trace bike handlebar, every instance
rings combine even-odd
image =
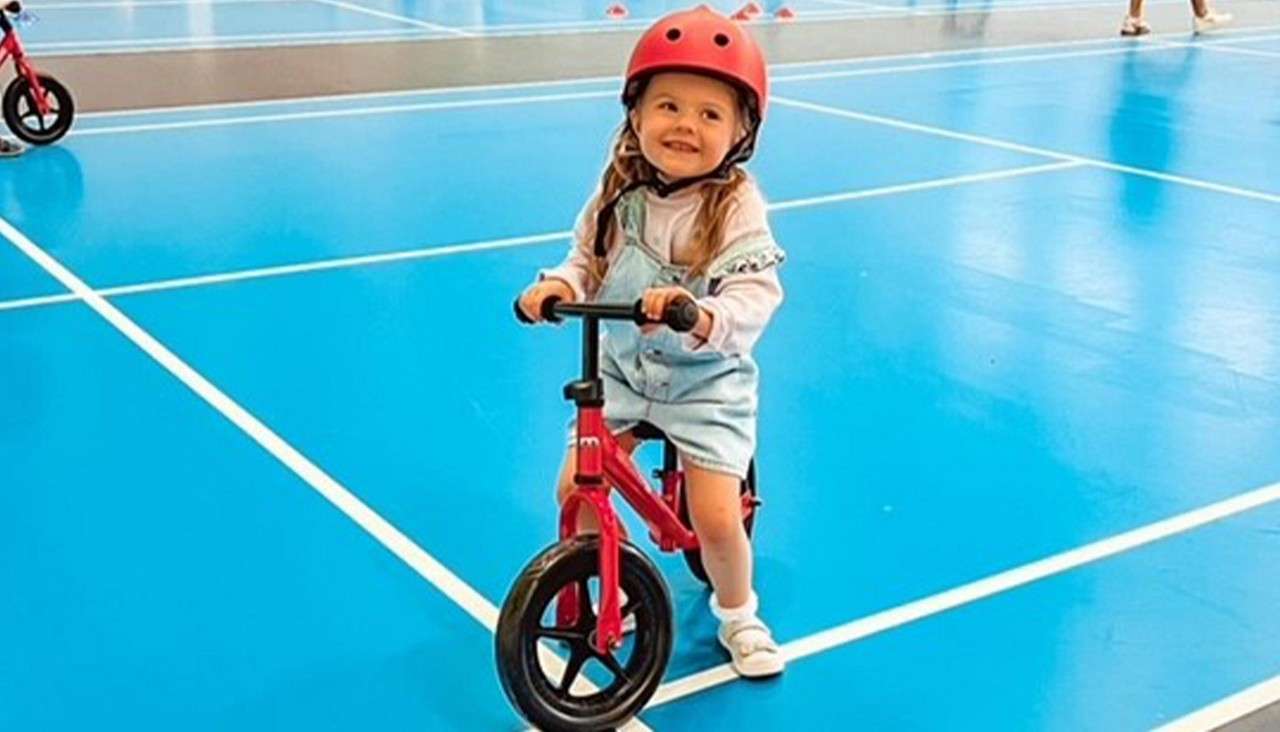
[[[642,300],[637,300],[634,304],[564,303],[557,297],[549,297],[542,302],[542,315],[545,320],[558,323],[565,317],[592,317],[601,319],[630,321],[638,325],[661,323],[678,332],[687,332],[692,330],[698,321],[700,312],[698,306],[691,298],[681,296],[668,304],[660,321],[650,320],[642,311]],[[525,315],[517,299],[514,304],[515,315],[521,323],[530,324],[534,322]]]

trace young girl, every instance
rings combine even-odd
[[[662,326],[606,325],[601,357],[606,422],[627,451],[637,444],[630,431],[642,420],[659,427],[677,447],[686,475],[691,516],[712,588],[711,610],[721,622],[718,635],[739,674],[756,677],[781,673],[785,662],[766,625],[757,616],[758,600],[752,589],[752,549],[742,524],[739,489],[755,450],[758,370],[750,352],[783,296],[776,269],[785,257],[768,228],[764,201],[750,176],[739,165],[751,157],[767,103],[767,74],[762,53],[749,34],[724,16],[703,6],[663,17],[640,38],[629,63],[622,99],[627,111],[600,186],[579,217],[574,246],[561,266],[546,271],[520,297],[520,307],[531,319],[539,319],[546,298],[629,303],[641,298],[649,318],[659,318],[670,301],[683,294],[696,300],[701,314],[691,334],[677,334]],[[571,444],[558,482],[561,502],[574,488],[575,450]],[[596,531],[595,516],[582,511],[578,530]]]

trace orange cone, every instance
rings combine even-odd
[[[622,3],[616,3],[606,8],[606,16],[615,20],[620,20],[628,16],[628,9]]]
[[[784,6],[775,12],[775,19],[782,21],[787,21],[794,20],[796,13],[788,7]]]

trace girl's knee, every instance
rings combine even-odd
[[[686,475],[688,479],[688,497],[692,521],[702,543],[708,546],[729,545],[740,540],[744,534],[740,496],[740,479],[732,475],[698,468],[686,463]]]
[[[693,523],[701,544],[712,547],[733,545],[740,540],[744,532],[742,523],[741,510],[734,506],[705,506],[693,510]]]

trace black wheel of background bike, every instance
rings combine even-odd
[[[38,78],[50,106],[48,114],[40,114],[34,87],[26,77],[18,76],[7,87],[0,105],[6,125],[20,139],[33,145],[46,145],[56,142],[70,130],[74,114],[74,103],[70,93],[57,79],[46,74],[39,74]]]

